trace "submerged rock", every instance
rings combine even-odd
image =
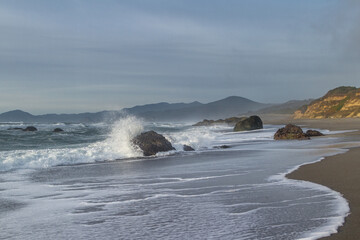
[[[64,132],[64,130],[60,128],[56,128],[52,131],[55,132]]]
[[[195,149],[190,146],[186,145],[183,145],[183,150],[186,151],[195,151]]]
[[[25,130],[22,128],[16,127],[14,128],[9,128],[6,130],[23,130],[21,131]]]
[[[250,116],[249,118],[245,118],[241,120],[237,123],[236,124],[234,128],[234,131],[247,131],[251,130],[262,129],[263,127],[263,123],[260,117],[255,115],[256,116]]]
[[[304,134],[309,137],[319,136],[323,136],[325,135],[320,132],[316,130],[309,130]]]
[[[25,131],[38,131],[36,130],[38,129],[33,126],[29,126],[24,129],[22,130]]]
[[[168,151],[175,150],[175,149],[167,139],[163,136],[159,134],[154,131],[149,131],[140,134],[133,139],[133,143],[139,147],[143,152],[144,156],[149,156],[154,155],[159,152],[164,152]]]
[[[302,129],[298,126],[292,124],[288,124],[283,128],[281,128],[275,133],[274,138],[276,140],[304,140],[311,139],[304,133],[303,133]]]
[[[215,146],[214,148],[219,149],[224,149],[231,148],[231,146],[227,145],[223,145],[219,146]]]

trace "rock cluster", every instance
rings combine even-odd
[[[310,139],[303,131],[300,127],[292,124],[287,124],[285,127],[281,128],[275,133],[274,138],[276,140],[291,140],[295,139],[299,140]]]
[[[194,126],[210,126],[220,124],[226,124],[234,126],[236,123],[246,118],[247,117],[242,117],[240,118],[236,117],[232,117],[230,118],[215,120],[210,120],[204,119],[204,120],[193,125]]]
[[[28,132],[37,131],[37,130],[38,129],[33,126],[29,126],[25,128],[14,127],[16,128],[10,128],[7,130],[20,130]]]
[[[8,130],[19,130],[29,132],[38,131],[38,129],[36,127],[32,126],[28,126],[25,128],[21,128],[17,127],[13,128],[8,128]],[[56,128],[52,131],[55,132],[63,132],[64,130],[60,128]]]
[[[306,140],[310,139],[310,137],[318,136],[322,136],[324,135],[320,132],[315,130],[308,130],[305,134],[303,131],[301,128],[301,127],[291,124],[287,124],[285,127],[281,128],[275,133],[274,138],[276,140]]]
[[[262,129],[263,127],[263,123],[260,117],[253,115],[255,116],[245,117],[233,117],[225,119],[213,120],[208,120],[206,119],[193,125],[194,126],[210,126],[220,124],[226,124],[234,126],[234,131],[247,131],[251,130]]]

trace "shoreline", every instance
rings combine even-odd
[[[348,202],[350,208],[350,212],[345,219],[344,224],[337,229],[337,233],[334,233],[327,237],[319,238],[322,239],[331,240],[338,239],[336,240],[351,239],[360,239],[360,191],[360,185],[356,185],[360,180],[360,161],[356,157],[360,156],[360,147],[349,148],[347,152],[338,154],[333,156],[326,157],[320,161],[300,166],[298,169],[286,175],[286,177],[290,179],[307,181],[319,184],[327,187],[341,194]]]
[[[344,224],[337,229],[337,233],[334,233],[327,237],[319,238],[323,240],[331,240],[360,239],[360,152],[360,147],[356,146],[345,146],[342,148],[348,150],[344,153],[336,154],[336,155],[325,157],[321,160],[314,163],[306,164],[287,174],[285,177],[289,179],[306,181],[311,182],[325,186],[341,194],[349,204],[350,210],[349,214],[345,217]],[[358,130],[353,132],[348,132],[332,135],[328,135],[329,137],[333,136],[340,137],[347,141],[351,141],[360,142],[360,118],[350,119],[322,119],[308,120],[283,118],[273,119],[270,118],[266,123],[275,124],[284,124],[291,123],[311,128],[326,129],[334,131],[353,130]]]

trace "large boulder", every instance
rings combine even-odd
[[[305,134],[309,137],[322,136],[323,136],[325,135],[320,132],[316,130],[307,130]]]
[[[139,147],[143,152],[144,156],[149,156],[154,155],[159,152],[164,152],[172,150],[176,150],[175,149],[167,139],[163,136],[159,134],[154,131],[149,131],[140,134],[133,139],[133,143]]]
[[[263,127],[263,123],[260,117],[256,116],[251,116],[247,118],[244,118],[235,124],[234,131],[247,131],[251,130],[262,129]]]
[[[300,127],[292,124],[288,124],[283,128],[281,128],[275,133],[274,138],[276,140],[301,140],[310,139],[302,130]]]
[[[22,130],[25,131],[38,131],[36,130],[38,129],[33,126],[29,126],[24,129]]]

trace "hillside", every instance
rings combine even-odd
[[[334,118],[345,118],[360,117],[360,88],[352,87],[346,87],[342,86],[329,91],[327,94],[320,98],[313,101],[308,105],[306,105],[295,111],[294,116],[295,119],[311,119]]]

